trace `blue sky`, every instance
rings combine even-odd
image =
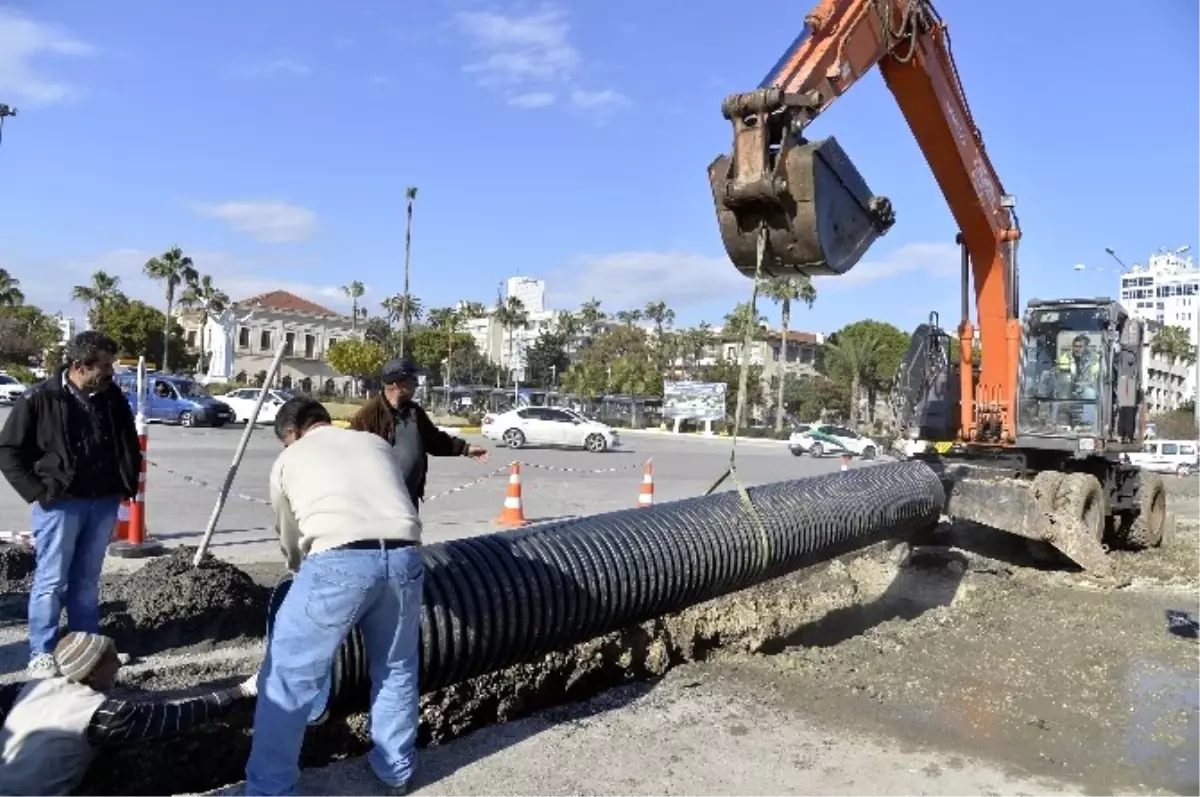
[[[494,298],[498,281],[516,273],[546,278],[551,303],[564,308],[595,295],[610,311],[662,298],[676,308],[681,322],[716,321],[750,290],[723,255],[704,169],[728,145],[732,131],[718,111],[724,94],[753,89],[802,27],[808,4],[693,2],[684,5],[623,0],[561,4],[455,2],[336,4],[314,0],[184,3],[127,1],[0,4],[0,100],[20,109],[5,125],[0,155],[0,261],[46,309],[80,313],[67,302],[70,289],[99,267],[120,275],[131,296],[162,300],[139,271],[146,257],[178,244],[235,299],[281,287],[341,309],[336,287],[356,278],[367,284],[369,306],[403,287],[404,186],[416,184],[412,287],[428,306]],[[1158,247],[1200,243],[1197,3],[1180,0],[1136,4],[1106,0],[1011,0],[1002,7],[973,0],[942,0],[938,8],[951,27],[957,63],[987,149],[1022,217],[1022,296],[1113,295],[1116,279],[1106,245],[1131,264]],[[818,304],[793,322],[801,329],[828,331],[869,316],[910,328],[934,309],[952,323],[957,314],[955,227],[936,185],[882,80],[873,72],[816,122],[813,135],[835,134],[875,191],[892,198],[898,223],[847,277],[820,280]]]

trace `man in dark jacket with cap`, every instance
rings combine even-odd
[[[407,357],[386,362],[381,374],[382,394],[368,401],[349,422],[352,429],[373,433],[385,439],[391,445],[415,507],[419,508],[420,502],[424,496],[429,456],[467,456],[486,461],[487,450],[441,431],[431,420],[421,406],[412,401],[416,386],[418,369]]]
[[[54,657],[61,611],[65,605],[68,631],[99,632],[99,580],[108,545],[115,527],[120,499],[135,496],[142,461],[135,422],[128,401],[113,381],[116,343],[96,330],[78,334],[67,348],[67,363],[17,401],[0,434],[0,472],[22,499],[31,504],[36,563],[29,603],[30,676],[51,677],[57,674]]]

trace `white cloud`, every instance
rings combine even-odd
[[[550,283],[554,306],[573,306],[594,296],[602,299],[606,307],[639,307],[650,301],[664,300],[678,309],[715,299],[735,297],[738,302],[749,298],[750,282],[724,257],[685,252],[630,251],[598,255],[583,255],[575,259],[572,268],[554,276]],[[957,245],[946,243],[910,243],[874,258],[869,256],[848,273],[838,277],[816,277],[818,292],[837,291],[889,280],[899,276],[946,276],[957,274],[959,259]]]
[[[583,109],[604,110],[620,107],[628,104],[628,100],[622,93],[609,89],[599,91],[593,91],[577,90],[573,91],[570,98],[573,106]]]
[[[305,240],[312,236],[317,226],[317,216],[312,210],[280,201],[230,201],[216,204],[195,204],[195,210],[199,215],[224,221],[234,229],[266,243],[283,243]]]
[[[67,101],[79,97],[80,91],[76,87],[43,74],[34,62],[43,58],[56,56],[83,57],[93,54],[95,48],[58,27],[40,22],[13,9],[0,8],[0,97],[10,104],[21,102],[44,105]]]
[[[69,300],[73,286],[89,283],[93,272],[102,271],[120,278],[120,288],[129,298],[142,300],[160,309],[164,302],[163,287],[145,276],[142,270],[146,261],[162,252],[129,248],[115,250],[77,259],[48,259],[34,262],[27,258],[6,258],[0,253],[0,265],[19,278],[28,301],[48,312],[59,311],[82,319],[83,309]],[[211,276],[215,285],[236,301],[276,290],[284,290],[341,312],[348,312],[349,302],[337,285],[295,279],[295,265],[263,262],[223,251],[192,250],[183,247],[201,273]],[[373,295],[368,287],[366,296],[360,303],[370,299]]]
[[[508,15],[486,11],[460,12],[455,15],[455,22],[479,53],[482,59],[465,66],[465,71],[477,74],[483,84],[518,85],[533,81],[546,81],[569,78],[578,66],[579,54],[567,40],[569,27],[565,21],[565,10],[554,8],[546,8],[526,15]]]
[[[838,276],[816,277],[814,282],[818,290],[832,290],[856,287],[866,284],[887,280],[903,275],[916,276],[924,275],[936,277],[956,276],[960,270],[960,254],[957,244],[946,242],[907,243],[879,257],[872,258],[869,254],[848,273]]]
[[[229,69],[228,74],[233,77],[248,79],[265,79],[287,77],[305,77],[312,73],[312,68],[306,64],[290,59],[277,59],[269,61],[244,63]]]
[[[552,105],[556,100],[556,95],[551,92],[542,92],[531,92],[515,95],[508,98],[507,103],[512,106],[523,109],[529,109],[545,107]]]
[[[581,66],[581,55],[570,41],[566,10],[555,6],[545,6],[536,12],[507,14],[491,11],[464,11],[454,15],[454,23],[469,41],[477,57],[463,68],[466,73],[475,75],[480,85],[499,91],[509,106],[521,109],[545,108],[557,102],[557,89],[572,85]],[[567,97],[573,107],[591,110],[612,110],[627,104],[627,99],[616,90],[589,91],[574,87]]]

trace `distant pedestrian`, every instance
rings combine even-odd
[[[417,369],[409,359],[401,358],[386,362],[381,375],[382,393],[365,403],[350,421],[350,428],[378,435],[388,442],[398,463],[414,505],[419,510],[420,501],[424,498],[429,456],[467,456],[486,461],[487,450],[439,430],[421,406],[413,401],[417,380]]]
[[[0,795],[66,795],[73,791],[86,774],[98,748],[169,736],[227,713],[238,701],[255,696],[256,681],[254,677],[232,688],[183,699],[154,699],[124,700],[106,696],[114,686],[122,661],[111,638],[77,631],[64,636],[55,650],[61,675],[0,686]]]
[[[136,493],[141,462],[136,426],[128,401],[113,381],[116,344],[100,332],[86,331],[77,335],[67,348],[66,363],[15,404],[0,434],[0,472],[24,500],[31,504],[36,566],[29,601],[30,676],[47,678],[57,674],[54,655],[61,611],[65,603],[68,631],[99,632],[99,578],[122,498],[132,498]]]
[[[397,794],[406,793],[413,770],[419,715],[419,658],[420,608],[424,570],[420,554],[421,524],[388,444],[377,436],[334,427],[326,408],[313,398],[295,396],[279,408],[273,428],[285,447],[271,469],[270,490],[281,547],[294,580],[276,614],[259,685],[251,754],[246,769],[246,794],[292,794],[300,777],[299,756],[310,712],[329,676],[336,651],[355,624],[362,632],[372,679],[370,731],[374,747],[368,759],[374,774]]]

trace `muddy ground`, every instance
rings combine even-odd
[[[902,749],[941,751],[921,767],[925,779],[947,778],[939,793],[986,788],[954,769],[984,765],[1097,794],[1120,792],[1197,793],[1197,642],[1167,633],[1165,608],[1198,609],[1196,493],[1174,487],[1171,504],[1181,518],[1175,541],[1164,549],[1136,554],[1114,553],[1122,587],[1099,587],[1079,574],[1047,568],[1029,556],[1020,542],[969,528],[942,526],[918,545],[880,546],[542,659],[423,696],[421,742],[469,752],[505,730],[483,727],[549,709],[535,720],[543,730],[573,716],[563,705],[608,693],[622,683],[653,697],[660,676],[690,660],[698,702],[761,700],[764,711],[784,712],[819,727],[827,738],[887,738]],[[239,780],[248,748],[247,709],[223,721],[171,741],[143,744],[105,754],[83,787],[87,794],[147,794],[205,790]],[[127,688],[184,692],[230,683],[254,670],[261,655],[261,642],[232,637],[209,648],[148,655],[125,672]],[[310,731],[303,763],[314,768],[365,751],[364,717],[356,715]],[[850,792],[913,792],[911,781],[834,780],[825,766],[822,779],[795,769],[792,780],[757,780],[757,791],[817,790]],[[679,773],[674,779],[644,777],[594,789],[621,792],[708,791],[697,787],[681,743],[665,736],[656,742]],[[598,698],[618,723],[643,711],[624,700]],[[685,699],[691,688],[673,676],[662,683],[659,699]],[[264,594],[281,570],[266,564],[250,573]],[[1049,789],[1000,781],[985,789],[997,793]],[[544,780],[521,781],[536,790],[557,791]],[[593,791],[585,777],[562,791]],[[5,626],[17,620],[14,604],[4,608]],[[361,785],[347,780],[344,793],[362,793]],[[541,751],[540,758],[563,754],[562,747]],[[760,769],[772,767],[764,745]],[[743,750],[740,757],[755,762],[754,750]]]

